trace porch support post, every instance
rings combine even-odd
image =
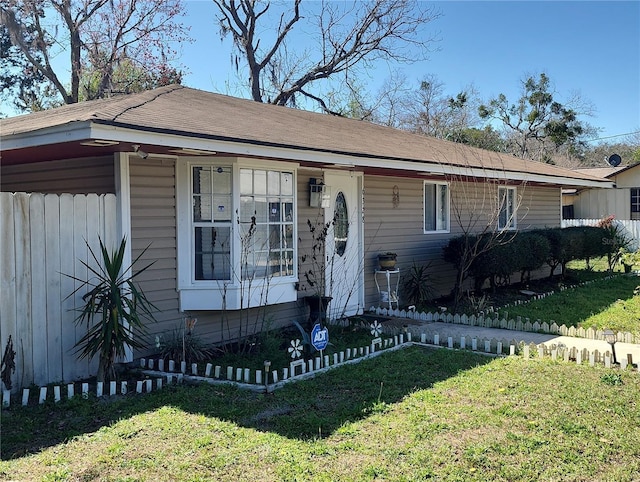
[[[130,267],[132,260],[131,248],[132,244],[131,235],[131,202],[129,153],[119,152],[115,153],[114,164],[115,182],[117,213],[117,237],[118,243],[124,236],[127,240],[123,263],[123,266]],[[133,350],[127,345],[123,362],[129,362],[133,361]],[[131,269],[122,275],[131,276]]]

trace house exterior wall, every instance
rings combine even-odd
[[[83,158],[14,165],[2,165],[0,169],[0,184],[2,192],[26,192],[85,194],[93,193],[100,194],[115,194],[114,159],[112,155],[100,157]]]
[[[186,316],[198,317],[195,333],[207,341],[217,343],[236,340],[238,336],[306,320],[309,312],[303,297],[317,292],[305,282],[304,272],[310,268],[309,260],[313,239],[307,222],[321,226],[324,221],[322,208],[309,206],[309,178],[322,178],[322,170],[300,167],[297,171],[298,259],[305,258],[299,269],[298,301],[245,310],[207,311],[184,313],[180,311],[177,287],[177,262],[176,163],[174,159],[143,159],[130,155],[131,231],[132,260],[142,254],[136,270],[154,262],[138,279],[141,288],[158,309],[156,316],[157,323],[150,324],[147,339],[149,349],[134,355],[141,356],[157,351],[155,345],[156,337],[169,338],[176,329],[182,328]],[[365,309],[380,304],[374,278],[378,253],[392,251],[398,253],[398,264],[402,274],[408,273],[412,266],[431,263],[430,272],[438,293],[447,294],[451,288],[455,274],[452,266],[442,261],[442,248],[450,238],[463,232],[460,226],[468,224],[475,218],[480,225],[487,225],[487,213],[495,209],[497,184],[451,182],[450,231],[441,233],[423,233],[423,179],[367,175],[364,179],[364,261]],[[48,182],[48,191],[66,191],[71,184],[82,186],[85,191],[114,191],[114,163],[111,157],[98,159],[78,159],[46,164],[12,168],[7,178],[3,167],[3,188],[44,189],[43,180],[52,173],[60,182]],[[518,229],[530,229],[560,225],[560,188],[517,186],[517,194],[521,199],[518,211]],[[66,177],[71,177],[70,185],[63,182]],[[456,212],[463,214],[456,222]]]
[[[469,225],[474,218],[479,226],[486,225],[488,212],[495,210],[495,193],[498,186],[489,184],[452,182],[450,186],[452,199],[450,232],[446,233],[423,233],[423,180],[397,177],[365,176],[364,183],[364,253],[365,308],[379,305],[379,297],[373,274],[377,266],[377,255],[381,252],[392,251],[398,253],[398,266],[403,274],[408,273],[412,266],[430,263],[432,281],[439,295],[448,293],[453,285],[455,273],[453,267],[442,259],[442,249],[449,239],[463,233],[462,225]],[[167,335],[182,323],[185,313],[180,313],[175,279],[176,267],[175,225],[175,181],[173,161],[166,161],[159,167],[155,161],[137,160],[131,164],[132,217],[133,258],[151,243],[151,247],[142,259],[156,260],[154,265],[141,277],[141,285],[150,298],[163,312],[150,333],[152,338],[156,335]],[[313,269],[310,259],[313,242],[308,223],[321,228],[324,221],[322,208],[309,207],[309,177],[321,178],[322,172],[300,168],[297,174],[298,237],[299,241],[299,293],[297,302],[278,304],[250,310],[206,311],[188,313],[198,318],[196,333],[215,342],[236,339],[239,334],[256,331],[269,327],[288,325],[294,320],[302,323],[309,314],[303,297],[318,293],[306,283],[304,272]],[[519,186],[517,193],[520,198],[517,227],[522,230],[560,226],[560,188]],[[398,186],[399,204],[394,208],[393,197],[394,186]],[[459,222],[455,220],[455,210],[464,214]]]
[[[178,301],[176,289],[176,227],[175,192],[175,168],[173,160],[145,160],[132,157],[130,161],[131,223],[131,237],[132,261],[142,254],[139,261],[134,267],[134,271],[152,263],[150,267],[136,279],[148,299],[159,309],[155,316],[157,323],[148,325],[150,346],[154,346],[155,336],[169,332],[181,323],[182,316],[178,310]]]
[[[614,215],[619,219],[631,219],[630,204],[630,188],[615,188],[613,189],[591,189],[582,191],[577,194],[573,202],[574,208],[574,218],[579,219],[596,219],[605,217],[610,215]]]
[[[618,219],[625,220],[638,219],[631,214],[631,188],[640,188],[640,165],[622,171],[610,177],[616,187],[612,189],[587,189],[578,191],[573,202],[574,208],[574,217],[577,219],[596,219],[605,217],[613,214]]]
[[[610,178],[615,182],[617,188],[625,188],[640,187],[640,165],[628,169],[620,172]]]
[[[442,249],[450,238],[463,234],[463,226],[477,225],[476,232],[488,223],[487,213],[493,212],[495,217],[497,185],[484,183],[464,183],[456,180],[449,184],[451,194],[450,229],[448,233],[423,233],[423,180],[395,177],[365,176],[365,306],[379,305],[379,297],[374,278],[378,253],[390,251],[397,253],[401,275],[406,275],[414,264],[418,266],[430,264],[429,272],[436,292],[441,295],[448,294],[453,286],[455,275],[454,267],[442,259]],[[556,187],[517,186],[517,194],[520,200],[517,212],[517,229],[522,230],[561,226],[561,189]],[[394,209],[393,196],[394,186],[398,186],[399,202]],[[460,221],[456,221],[456,212],[461,213]]]

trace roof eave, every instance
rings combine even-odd
[[[144,129],[139,126],[116,124],[112,122],[83,120],[51,127],[37,131],[12,134],[2,136],[2,150],[9,150],[90,139],[98,139],[173,147],[178,146],[191,149],[218,152],[224,152],[241,156],[255,156],[317,163],[325,166],[386,169],[447,176],[459,176],[481,178],[526,183],[538,183],[569,187],[589,187],[612,188],[615,183],[604,179],[600,180],[564,177],[491,168],[482,168],[438,162],[433,160],[419,160],[384,158],[306,148],[300,146],[271,144],[248,140],[196,135],[168,130]]]

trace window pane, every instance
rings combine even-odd
[[[283,220],[286,222],[292,222],[293,220],[293,203],[291,202],[284,202],[283,205],[284,215]]]
[[[211,208],[211,198],[208,196],[204,196],[194,195],[193,200],[193,220],[196,222],[211,221],[212,217]]]
[[[289,172],[282,172],[281,175],[281,194],[287,196],[292,196],[294,191],[293,188],[293,174]]]
[[[284,267],[283,275],[290,276],[294,274],[293,250],[288,250],[283,253],[283,269]]]
[[[254,203],[255,210],[256,222],[261,223],[267,223],[269,214],[268,206],[266,198],[255,198],[255,205]]]
[[[203,280],[229,279],[230,271],[230,228],[226,227],[196,227],[194,232],[195,248],[195,280]]]
[[[241,194],[253,194],[253,171],[249,169],[240,169],[240,188]]]
[[[268,183],[267,181],[268,189],[268,194],[273,195],[280,195],[280,173],[275,171],[269,171],[267,174]]]
[[[220,194],[231,194],[232,189],[231,182],[231,168],[218,166],[219,167],[214,167],[214,170],[212,174],[213,178],[213,192]]]
[[[334,215],[334,239],[335,251],[338,256],[343,256],[346,250],[348,235],[349,222],[348,217],[348,211],[345,197],[343,193],[340,191],[336,197]]]
[[[632,188],[630,189],[631,197],[631,212],[635,213],[640,212],[640,188]]]
[[[271,199],[269,203],[269,222],[274,223],[278,223],[281,221],[280,214],[280,205],[279,201]]]
[[[269,250],[280,250],[281,244],[281,237],[280,239],[281,227],[278,225],[272,226],[269,227]]]
[[[424,184],[424,231],[432,231],[436,230],[436,219],[435,202],[436,198],[435,185],[433,184]]]
[[[287,248],[292,249],[294,245],[293,242],[293,225],[291,224],[286,224],[288,225],[284,225],[283,243],[282,248]]]
[[[498,228],[501,229],[511,228],[515,225],[514,221],[515,207],[515,189],[505,188],[499,188],[499,196],[500,210],[498,220]]]
[[[193,176],[192,180],[193,198],[193,220],[197,222],[204,221],[210,221],[212,216],[211,211],[211,200],[209,194],[211,191],[211,186],[210,171],[208,168],[198,167],[194,167],[192,171]],[[204,196],[198,195],[202,193],[205,194]]]
[[[240,199],[239,219],[241,223],[247,223],[251,222],[251,220],[255,213],[255,207],[253,198],[249,196],[245,196]]]
[[[448,212],[448,186],[443,184],[438,186],[439,190],[438,211],[438,215],[437,230],[446,230],[448,226],[447,218]]]
[[[269,261],[270,274],[273,276],[281,276],[283,275],[281,263],[281,256],[279,251],[270,253],[270,263]]]
[[[231,218],[232,209],[231,206],[231,194],[225,194],[223,195],[213,195],[213,219],[216,221],[229,221]]]
[[[254,185],[253,186],[253,193],[258,194],[267,195],[267,182],[266,171],[259,170],[255,170],[253,178]]]
[[[193,167],[193,194],[211,193],[211,177],[210,168],[206,167]]]
[[[268,231],[268,227],[265,225],[257,225],[255,227],[248,244],[249,250],[260,251],[265,251],[269,249]]]
[[[500,212],[499,219],[499,228],[502,229],[507,227],[507,216],[506,209],[502,208]]]

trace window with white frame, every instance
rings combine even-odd
[[[274,163],[269,169],[253,167],[247,163],[227,159],[211,163],[200,161],[191,163],[184,161],[177,162],[178,244],[178,288],[182,310],[238,309],[297,300],[295,289],[296,259],[295,169],[290,165]]]
[[[498,229],[516,229],[516,187],[498,187],[498,204],[499,208],[498,223]]]
[[[448,232],[450,227],[449,214],[449,187],[447,183],[440,183],[425,181],[424,184],[424,233],[435,232]]]
[[[630,205],[631,219],[635,220],[640,219],[640,188],[630,188]]]

